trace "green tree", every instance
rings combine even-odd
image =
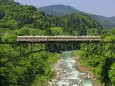
[[[110,34],[114,36],[115,36],[115,28],[113,28],[112,30],[111,28]]]
[[[64,34],[63,29],[63,28],[58,27],[49,28],[51,29],[51,34],[54,35],[63,35]]]
[[[115,63],[113,63],[110,68],[109,73],[109,77],[111,85],[111,86],[115,86]]]

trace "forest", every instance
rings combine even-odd
[[[96,81],[103,83],[104,86],[115,86],[115,72],[114,74],[115,68],[115,44],[109,43],[105,43],[107,44],[81,44],[80,46],[81,48],[82,49],[77,51],[77,56],[78,54],[81,58],[80,59],[80,63],[84,66],[89,68],[98,78],[98,80]],[[115,29],[113,29],[109,32],[103,33],[103,41],[114,41],[115,39]]]
[[[115,41],[115,28],[112,28],[107,31],[101,25],[101,24],[96,21],[89,16],[83,13],[73,13],[73,14],[62,17],[58,17],[50,15],[45,15],[45,13],[36,8],[36,7],[28,5],[20,5],[19,3],[15,2],[12,0],[0,0],[0,42],[16,42],[16,37],[19,35],[71,35],[77,36],[82,35],[97,35],[95,36],[101,35],[103,39],[103,41]],[[9,46],[10,45],[4,45],[0,44],[0,86],[40,86],[44,85],[47,81],[55,77],[55,72],[56,71],[52,70],[51,65],[55,63],[59,58],[60,54],[56,52],[46,51],[40,51],[37,53],[35,53],[19,57],[16,57],[20,54],[19,53],[15,51],[20,49],[19,45],[11,45],[10,48],[13,51],[9,51]],[[97,55],[96,52],[101,53],[102,46],[100,44],[99,46],[94,44],[90,45],[81,44],[80,47],[81,48],[85,49],[86,47],[90,46],[89,50],[90,52],[79,50],[78,53],[79,54],[81,58],[80,59],[81,64],[92,69],[92,72],[98,76],[100,82],[105,84],[103,85],[108,86],[115,86],[115,72],[114,74],[115,66],[115,49],[111,47],[113,46],[110,44],[106,44],[105,49],[107,50],[103,51],[103,53],[107,58],[101,55]],[[25,44],[23,47],[22,52],[27,52],[29,47]],[[48,48],[49,47],[44,45],[44,49]],[[112,51],[112,57],[109,56]],[[34,48],[36,48],[35,45]]]

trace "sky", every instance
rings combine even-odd
[[[93,14],[100,15],[108,17],[115,16],[115,0],[13,0],[15,1],[21,3],[19,4],[28,5],[32,5],[39,8],[40,7],[51,5],[61,4],[66,5],[72,6],[73,7],[80,11],[84,11],[84,12]]]

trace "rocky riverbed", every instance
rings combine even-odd
[[[82,72],[82,70],[80,69],[84,68],[80,66],[79,62],[77,62],[77,56],[76,58],[73,54],[73,51],[67,51],[69,52],[64,52],[62,53],[62,57],[59,59],[57,63],[53,65],[53,69],[54,68],[56,72],[56,76],[54,80],[53,78],[50,82],[49,80],[47,86],[93,86],[93,82],[91,78],[92,78],[92,76],[90,72],[88,71]]]

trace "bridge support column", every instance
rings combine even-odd
[[[67,46],[65,48],[67,52],[68,49],[68,44],[67,42],[65,46]]]
[[[62,44],[61,48],[62,46],[62,51],[64,48],[64,44],[62,42],[61,46]]]

